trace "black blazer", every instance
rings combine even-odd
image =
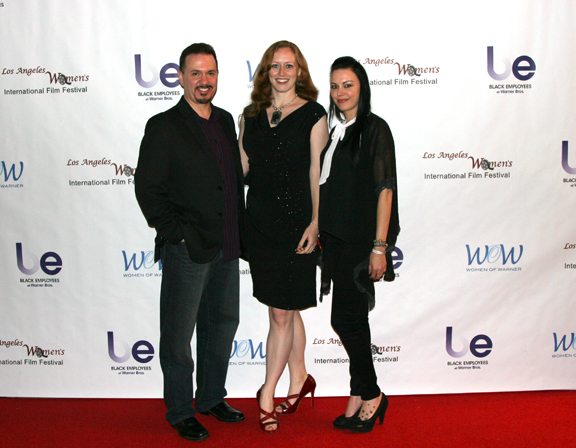
[[[178,245],[184,238],[191,260],[196,263],[206,263],[212,260],[222,247],[224,234],[224,209],[223,180],[213,151],[187,101],[182,96],[179,103],[174,107],[149,119],[141,145],[137,168],[134,175],[136,197],[149,226],[156,229],[155,261],[159,259],[159,249],[167,242]],[[220,119],[235,148],[234,157],[236,161],[238,186],[238,204],[240,235],[243,257],[246,257],[244,230],[244,196],[243,175],[233,118],[229,113],[212,105],[220,114]]]

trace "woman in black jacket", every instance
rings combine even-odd
[[[339,336],[350,358],[351,392],[346,412],[334,420],[334,427],[359,432],[370,432],[378,418],[382,424],[389,400],[378,386],[372,356],[368,313],[374,306],[374,282],[383,278],[391,282],[394,278],[391,256],[399,230],[394,143],[390,129],[384,120],[370,112],[370,86],[364,67],[352,57],[340,57],[332,64],[330,86],[330,119],[337,124],[332,128],[331,139],[321,156],[319,226],[326,274],[324,280],[329,276],[334,283],[331,322],[334,329]]]

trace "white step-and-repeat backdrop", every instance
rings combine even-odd
[[[576,221],[576,3],[571,0],[489,1],[485,2],[425,1],[288,2],[276,5],[267,1],[235,2],[81,1],[1,0],[0,7],[0,201],[2,221],[0,236],[0,396],[161,397],[162,377],[158,359],[158,301],[162,268],[153,262],[153,230],[148,228],[135,200],[133,178],[146,119],[175,105],[182,93],[176,77],[180,52],[192,42],[206,41],[216,48],[220,64],[219,90],[214,103],[238,116],[248,101],[254,73],[264,49],[281,38],[296,41],[307,58],[324,107],[328,105],[329,66],[336,57],[350,54],[363,63],[371,79],[374,112],[388,120],[396,141],[402,230],[395,253],[397,281],[377,285],[377,306],[370,316],[373,333],[374,359],[381,386],[389,394],[409,394],[560,389],[576,388]],[[228,388],[230,397],[251,397],[264,380],[267,309],[252,297],[248,264],[241,263],[241,322],[230,358]],[[347,395],[347,357],[329,323],[330,296],[320,305],[303,313],[307,329],[307,369],[318,379],[318,395]],[[278,389],[279,396],[288,388],[285,376]]]

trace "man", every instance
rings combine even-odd
[[[155,260],[161,259],[163,268],[160,303],[161,334],[160,339],[160,361],[164,376],[164,398],[167,408],[166,419],[184,439],[205,440],[210,434],[195,417],[195,412],[212,415],[221,421],[236,422],[244,420],[244,414],[227,405],[225,383],[231,348],[239,320],[239,258],[243,253],[244,188],[242,172],[234,122],[230,113],[211,104],[217,90],[218,70],[216,54],[210,44],[196,43],[182,51],[178,76],[185,93],[176,106],[151,118],[147,123],[135,175],[136,197],[148,224],[156,230]],[[197,329],[196,395],[193,409],[192,375],[195,368],[190,345],[195,325]]]

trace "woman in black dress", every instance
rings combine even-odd
[[[318,92],[311,80],[306,61],[297,46],[290,42],[281,41],[272,45],[264,54],[255,77],[251,104],[245,108],[241,122],[239,140],[244,170],[249,186],[247,197],[247,220],[249,253],[254,296],[269,308],[270,327],[266,347],[266,380],[257,395],[260,412],[260,427],[267,433],[274,433],[278,427],[277,414],[293,414],[303,397],[310,392],[313,399],[316,383],[306,370],[304,359],[306,339],[304,327],[299,311],[316,305],[316,261],[315,248],[317,244],[320,161],[320,154],[328,138],[326,111],[316,101]],[[286,400],[275,408],[274,399],[275,387],[287,363],[289,367],[290,385]]]
[[[334,427],[359,432],[370,432],[378,418],[382,424],[389,400],[378,386],[371,351],[371,339],[368,313],[374,306],[374,282],[383,278],[389,281],[394,279],[391,255],[399,230],[394,142],[389,127],[384,120],[370,112],[370,86],[364,67],[352,57],[341,57],[332,63],[330,83],[330,119],[337,119],[331,134],[331,141],[323,151],[321,157],[320,199],[319,222],[324,262],[327,276],[323,275],[323,282],[330,277],[334,285],[333,291],[331,323],[350,357],[350,398],[345,412],[334,421]]]

